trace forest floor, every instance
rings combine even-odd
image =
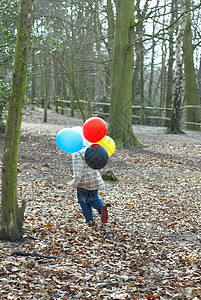
[[[129,299],[201,299],[201,136],[201,132],[187,131],[182,135],[167,135],[163,127],[134,126],[134,132],[139,141],[148,147],[133,149],[116,149],[104,170],[111,170],[119,179],[119,183],[106,183],[106,189],[100,193],[102,199],[110,202],[109,221],[105,226],[101,225],[99,215],[94,211],[96,224],[93,228],[86,226],[76,199],[76,192],[68,189],[67,184],[72,178],[72,163],[70,154],[65,154],[57,148],[55,137],[62,128],[82,125],[81,120],[56,114],[52,109],[48,111],[48,123],[43,123],[42,109],[37,108],[32,114],[23,116],[22,130],[19,156],[18,189],[18,200],[26,199],[26,206],[23,241],[17,242],[0,241],[0,299]],[[40,254],[35,256],[12,255],[14,251]],[[0,161],[2,160],[3,144],[3,136],[0,136]],[[45,254],[53,258],[39,257]]]

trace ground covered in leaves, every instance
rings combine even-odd
[[[156,128],[144,126],[134,126],[134,132],[139,141],[148,147],[140,149],[117,149],[102,172],[107,169],[112,170],[119,179],[119,183],[107,183],[105,190],[100,193],[102,198],[112,204],[109,210],[109,221],[107,225],[102,226],[98,215],[94,212],[96,224],[93,228],[86,226],[76,199],[76,192],[68,190],[67,184],[72,178],[72,168],[71,155],[63,153],[57,148],[55,138],[58,131],[66,127],[82,125],[81,120],[55,114],[53,110],[48,110],[48,121],[44,125],[42,109],[38,109],[30,115],[24,115],[23,119],[19,158],[18,187],[18,200],[25,199],[27,204],[24,227],[24,239],[19,242],[0,241],[0,299],[151,299],[201,299],[201,293],[201,191],[201,132],[185,131],[185,135],[167,135],[164,128]],[[14,251],[40,254],[35,256],[12,255]],[[0,162],[2,158],[3,144],[3,136],[1,136],[0,149]]]

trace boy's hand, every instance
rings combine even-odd
[[[74,185],[74,180],[73,180],[69,182],[68,181],[68,186],[71,190],[71,188],[76,188],[75,183]]]

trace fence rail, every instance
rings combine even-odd
[[[91,111],[95,114],[106,116],[109,116],[109,113],[102,110],[102,111],[94,109],[98,106],[99,106],[103,108],[103,106],[110,106],[110,103],[98,102],[92,101],[80,100],[78,101],[82,104],[86,104],[91,107]],[[72,109],[70,106],[71,106],[71,101],[57,98],[55,102],[56,110],[57,112],[64,113],[64,111],[68,111]],[[152,110],[165,111],[172,111],[172,108],[168,108],[164,107],[163,108],[159,107],[150,107],[152,106],[143,107],[139,105],[135,105],[131,107],[134,110],[141,110],[141,109],[145,110],[149,110],[154,111]],[[170,118],[164,116],[158,115],[160,116],[148,115],[144,115],[144,119],[168,120],[170,120]],[[188,106],[183,106],[179,109],[184,110],[188,108],[196,108],[200,110],[201,112],[201,106],[197,106],[187,105]],[[184,121],[180,122],[183,124],[188,124],[201,126],[201,121],[200,123],[196,123]],[[132,115],[132,118],[136,119],[140,119],[143,117],[140,115]]]

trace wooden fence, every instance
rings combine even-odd
[[[150,110],[153,114],[153,111],[157,111],[159,112],[157,116],[147,113],[147,115],[144,114],[143,117],[145,119],[154,119],[163,121],[168,120],[170,120],[170,118],[163,116],[162,117],[162,112],[165,111],[172,111],[172,108],[168,108],[164,107],[165,108],[157,107],[153,107],[149,106],[145,107],[139,106],[132,106],[133,112],[135,109],[135,111],[139,110],[139,115],[132,115],[133,120],[134,119],[138,119],[142,120],[142,117],[141,112],[146,110]],[[108,107],[108,112],[109,110],[110,103],[100,102],[81,100],[79,100],[80,104],[84,107],[86,107],[90,110],[91,114],[96,114],[96,115],[108,117],[110,113],[104,111],[103,107],[105,106]],[[72,105],[71,101],[56,98],[55,102],[56,112],[63,114],[64,114],[65,111],[71,111],[74,109],[70,106]],[[187,106],[183,106],[179,109],[184,110],[188,108],[194,108],[192,107],[199,109],[201,112],[201,106],[193,106],[189,105]],[[188,124],[201,126],[201,122],[197,123],[189,122],[182,120],[181,123],[184,124]],[[98,110],[97,107],[98,107],[102,108]]]

